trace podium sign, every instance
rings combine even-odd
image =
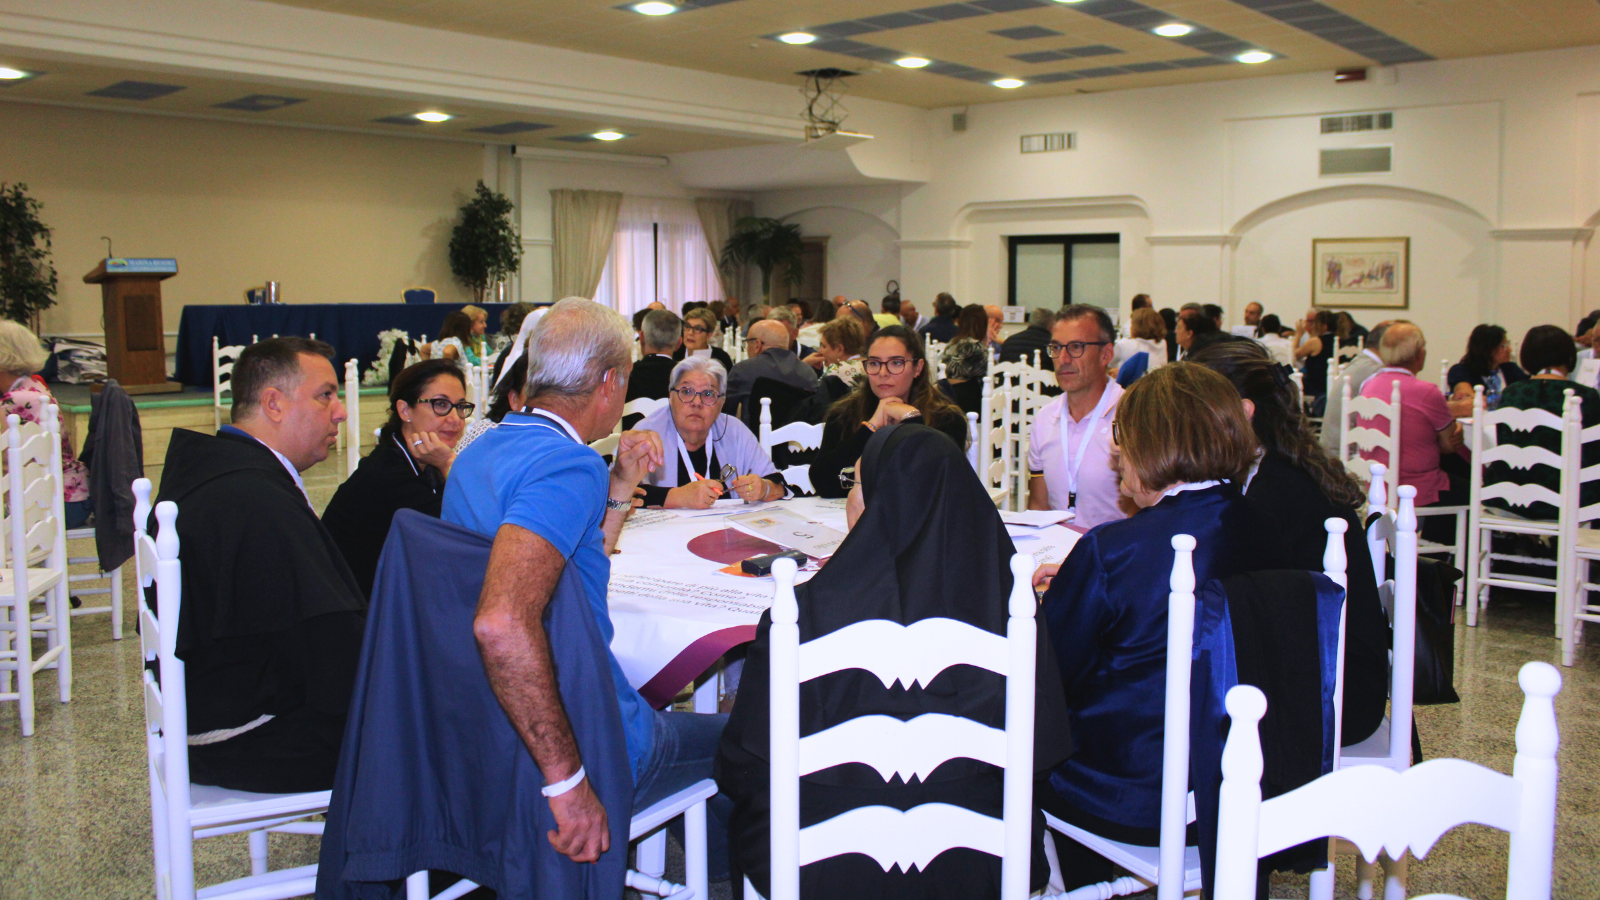
[[[108,376],[117,380],[130,395],[182,391],[182,384],[167,381],[160,282],[177,273],[176,261],[168,259],[113,259],[104,260],[83,278],[84,283],[101,285],[105,331]]]

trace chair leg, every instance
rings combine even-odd
[[[63,704],[71,701],[73,677],[72,668],[71,621],[72,617],[67,583],[63,579],[62,583],[55,589],[56,622],[58,633],[57,641],[61,649],[58,659],[57,675],[59,699]]]
[[[667,829],[663,828],[638,841],[635,869],[641,873],[660,878],[665,870]]]
[[[122,567],[118,566],[114,571],[107,573],[110,583],[112,634],[113,640],[121,641],[123,634],[123,600]]]
[[[1487,554],[1483,553],[1484,532],[1474,527],[1468,535],[1468,547],[1463,568],[1466,574],[1464,596],[1468,626],[1476,626],[1478,608],[1477,603],[1480,590],[1479,580],[1482,574],[1480,559],[1487,559]],[[1489,540],[1492,546],[1492,535]]]
[[[18,681],[19,708],[22,736],[32,736],[34,732],[34,687],[32,661],[31,611],[25,598],[12,605],[12,621],[14,632],[16,672]]]
[[[1335,883],[1337,839],[1330,839],[1328,846],[1328,864],[1326,868],[1313,871],[1310,875],[1309,884],[1309,900],[1333,900]]]
[[[1356,894],[1357,900],[1373,900],[1373,883],[1376,866],[1358,855],[1356,862],[1357,893]]]
[[[429,900],[429,870],[422,870],[408,876],[405,881],[406,889],[406,900]]]
[[[702,800],[687,809],[684,814],[685,836],[684,844],[685,860],[685,883],[694,893],[694,898],[709,898],[706,823],[706,803]]]
[[[1384,900],[1406,900],[1406,884],[1408,865],[1408,858],[1403,852],[1400,858],[1391,860],[1385,857],[1381,860],[1385,873],[1385,887]]]
[[[264,830],[250,831],[248,837],[249,853],[251,860],[252,875],[264,875],[268,870],[268,833]]]

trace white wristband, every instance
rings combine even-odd
[[[564,780],[556,783],[544,786],[541,790],[543,795],[548,798],[552,798],[565,794],[577,786],[585,777],[585,769],[580,765],[579,769],[571,776]]]

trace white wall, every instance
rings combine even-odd
[[[994,302],[1006,294],[1006,235],[1116,231],[1122,235],[1121,296],[1151,292],[1158,307],[1193,302],[1220,302],[1235,321],[1246,302],[1258,301],[1287,319],[1304,312],[1311,298],[1310,248],[1312,237],[1410,237],[1411,307],[1399,314],[1422,323],[1438,358],[1458,356],[1474,323],[1496,321],[1516,334],[1542,322],[1573,326],[1585,308],[1600,307],[1600,251],[1589,239],[1600,218],[1600,47],[1405,65],[1394,78],[1340,86],[1327,74],[1308,74],[973,106],[964,134],[949,130],[949,109],[928,113],[927,183],[902,188],[901,280],[906,294],[918,299],[948,289],[964,302]],[[1319,147],[1392,144],[1393,173],[1326,179],[1316,172]],[[1393,109],[1397,126],[1390,132],[1321,137],[1317,123],[1321,115]],[[1079,150],[1022,156],[1020,134],[1076,131]],[[1370,323],[1397,313],[1354,309],[1357,319]]]
[[[846,188],[829,188],[763,193],[756,197],[755,214],[799,224],[805,237],[827,237],[827,294],[865,300],[876,309],[887,282],[900,280],[899,221],[901,190],[900,185],[877,185]]]

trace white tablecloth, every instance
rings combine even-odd
[[[687,548],[693,537],[724,530],[723,514],[683,518],[671,511],[642,509],[634,511],[618,542],[618,553],[612,556],[608,603],[615,632],[611,647],[630,683],[656,704],[680,690],[726,651],[753,638],[760,615],[770,606],[774,585],[773,579],[741,577],[718,572],[723,565],[697,556]],[[1078,533],[1061,525],[1040,529],[1011,528],[1018,551],[1033,553],[1037,564],[1062,561],[1076,541]],[[844,501],[797,497],[780,505],[841,531],[845,531]],[[751,506],[727,510],[735,514],[757,508]],[[802,570],[801,583],[812,573]]]

